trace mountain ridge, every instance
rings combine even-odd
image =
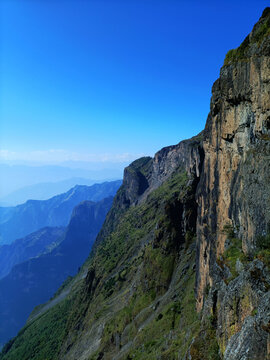
[[[70,218],[73,208],[80,202],[86,200],[98,201],[107,196],[114,195],[121,183],[121,180],[111,182],[107,182],[99,184],[95,184],[91,186],[77,185],[65,193],[53,197],[47,200],[29,200],[25,203],[14,207],[0,208],[0,236],[2,244],[11,242],[19,238],[27,235],[46,226],[58,227],[56,226],[66,226]]]
[[[60,227],[54,228],[50,227],[46,227],[39,230],[35,232],[30,234],[24,238],[19,239],[15,240],[12,244],[8,245],[4,245],[0,246],[0,263],[1,261],[0,279],[7,275],[13,266],[26,260],[30,258],[38,256],[43,253],[50,251],[53,247],[57,245],[65,231],[65,227]]]
[[[83,185],[90,186],[97,183],[102,183],[106,181],[97,181],[89,179],[79,178],[74,178],[69,179],[56,182],[45,182],[27,186],[19,189],[5,196],[0,198],[0,205],[7,207],[19,205],[25,202],[30,199],[37,200],[46,200],[52,197],[60,194],[66,192],[76,185]],[[1,205],[3,204],[9,204],[7,205]]]

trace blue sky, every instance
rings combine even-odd
[[[40,163],[60,163],[65,161],[90,162],[114,162],[129,161],[141,155],[152,155],[162,147],[176,143],[185,138],[191,137],[203,129],[209,109],[212,82],[218,77],[226,52],[230,49],[238,46],[250,31],[267,5],[267,1],[223,1],[129,0],[63,1],[43,0],[1,0],[1,41],[0,136],[2,160],[16,160]]]

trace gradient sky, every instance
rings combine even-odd
[[[38,161],[51,163],[68,160],[81,161],[128,161],[143,154],[151,155],[164,146],[171,145],[196,134],[203,129],[209,109],[211,86],[217,77],[227,51],[239,45],[259,18],[268,1],[233,1],[129,0],[63,1],[41,0],[1,0],[1,42],[0,135],[2,159]]]

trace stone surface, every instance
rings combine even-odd
[[[261,44],[253,44],[248,58],[222,67],[219,79],[214,83],[212,91],[211,108],[204,132],[203,146],[205,159],[198,189],[198,199],[199,210],[197,224],[197,237],[198,245],[197,288],[198,310],[202,308],[204,299],[203,293],[207,284],[213,285],[212,271],[216,256],[223,254],[226,236],[222,230],[228,223],[232,226],[236,234],[242,241],[243,250],[247,253],[253,253],[256,246],[256,240],[258,236],[266,233],[270,218],[270,122],[270,36],[264,38]]]

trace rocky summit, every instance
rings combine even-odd
[[[270,360],[270,93],[270,8],[266,8],[258,22],[241,45],[228,53],[218,79],[213,85],[210,111],[204,131],[191,139],[160,150],[154,158],[146,157],[137,160],[125,169],[124,179],[91,252],[79,273],[59,289],[52,301],[34,311],[25,326],[2,350],[1,359],[122,360],[141,359],[180,360]]]

